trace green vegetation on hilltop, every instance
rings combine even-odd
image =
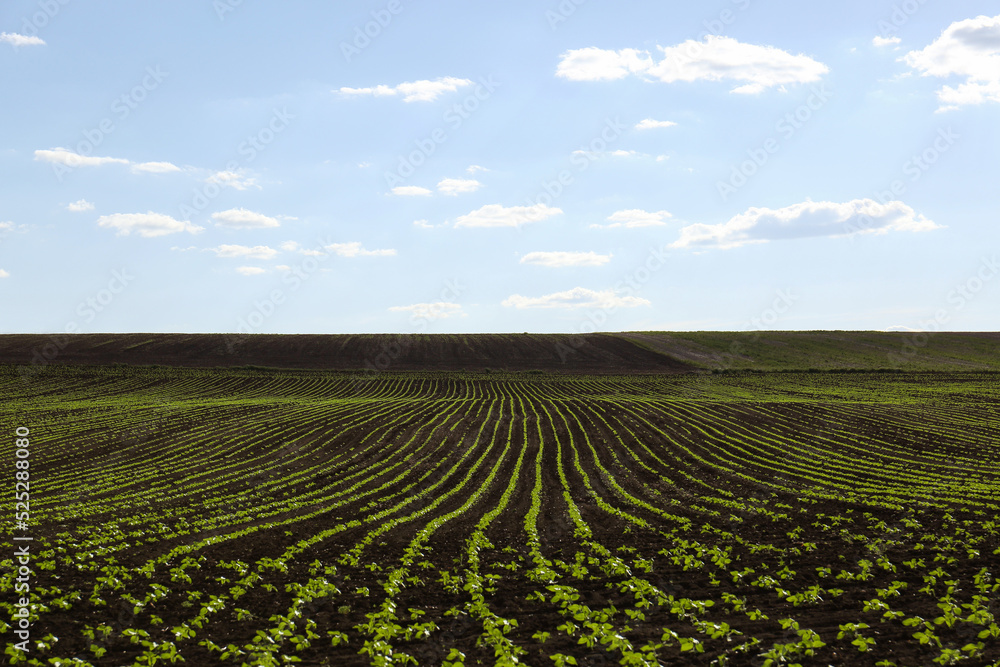
[[[755,331],[751,332],[634,332],[615,334],[646,348],[704,369],[777,371],[796,370],[841,370],[966,371],[1000,370],[1000,333],[930,333],[908,332],[821,331],[797,332]]]

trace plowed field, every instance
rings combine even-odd
[[[138,664],[357,665],[708,665],[1000,665],[1000,536],[1000,375],[986,374],[775,373],[624,376],[426,373],[362,375],[322,372],[52,366],[27,379],[14,367],[0,367],[0,409],[7,432],[0,458],[13,487],[16,427],[30,430],[30,522],[26,530],[15,530],[13,493],[3,494],[5,554],[13,553],[15,535],[31,535],[31,653],[37,664]],[[8,557],[2,568],[8,660],[12,659],[15,563]]]

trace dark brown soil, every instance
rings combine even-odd
[[[524,525],[531,503],[536,457],[541,451],[540,551],[591,610],[615,607],[614,624],[635,647],[660,640],[665,628],[704,642],[704,655],[660,649],[661,665],[706,665],[749,636],[762,642],[746,655],[731,655],[729,666],[758,667],[773,644],[796,642],[798,635],[780,625],[787,617],[820,635],[827,646],[789,661],[811,666],[933,665],[939,650],[920,646],[900,620],[885,622],[862,607],[897,580],[908,587],[886,602],[909,617],[935,618],[945,585],[923,595],[924,575],[940,565],[955,582],[954,599],[971,604],[977,572],[994,566],[1000,537],[984,523],[998,514],[988,490],[998,488],[997,391],[993,375],[940,377],[947,400],[924,399],[928,384],[903,375],[869,402],[839,399],[831,390],[857,389],[882,378],[859,376],[829,384],[829,376],[774,374],[772,392],[831,391],[824,402],[760,400],[759,377],[725,378],[726,387],[746,392],[738,399],[711,392],[698,376],[623,378],[449,378],[421,383],[389,374],[371,383],[396,386],[417,411],[385,407],[384,400],[361,399],[337,374],[76,369],[40,375],[34,384],[0,383],[5,401],[15,401],[27,385],[35,399],[23,402],[38,441],[35,539],[62,548],[54,569],[38,569],[32,585],[49,601],[54,587],[83,594],[68,611],[50,607],[33,631],[33,640],[49,633],[60,638],[53,653],[102,665],[132,664],[143,651],[120,631],[142,627],[154,641],[177,641],[188,665],[221,664],[200,641],[247,646],[289,609],[293,595],[285,585],[309,581],[314,562],[337,567],[329,579],[341,593],[306,604],[299,621],[312,620],[322,637],[300,651],[284,640],[282,651],[300,656],[304,665],[369,665],[360,650],[368,636],[358,629],[387,597],[382,586],[418,531],[459,508],[480,488],[479,500],[436,530],[407,576],[415,578],[393,598],[401,626],[414,608],[439,627],[426,641],[392,641],[422,665],[440,665],[453,647],[465,653],[467,665],[494,665],[481,619],[444,613],[471,601],[467,591],[445,589],[441,573],[462,574],[467,567],[466,548],[478,520],[501,502],[501,493],[513,481],[511,500],[485,531],[492,545],[481,550],[479,573],[501,575],[486,600],[492,613],[519,624],[510,636],[529,665],[548,665],[556,652],[574,656],[579,665],[617,666],[621,654],[587,646],[555,628],[569,619],[556,603],[528,599],[547,587],[526,577],[531,561]],[[176,640],[171,629],[191,620],[210,595],[230,595],[237,575],[219,564],[237,559],[252,566],[332,527],[356,519],[361,521],[289,559],[286,572],[264,568],[261,580],[208,621],[195,638]],[[134,576],[118,590],[103,590],[104,606],[87,600],[100,574],[62,559],[76,556],[82,541],[127,517],[147,532],[113,555]],[[741,632],[731,641],[708,638],[665,604],[642,609],[620,585],[628,578],[589,561],[600,547],[629,562],[632,575],[677,598],[715,602],[700,618]],[[217,528],[163,538],[146,522],[221,516],[284,496],[301,499],[277,515],[250,514]],[[143,563],[176,547],[249,527],[260,530],[200,548],[190,584],[170,580],[173,563],[158,566],[149,578],[135,572]],[[846,474],[852,488],[874,488],[902,495],[911,490],[877,461],[906,462],[919,492],[901,509],[869,497],[837,497]],[[708,560],[690,568],[674,561],[674,530],[684,541],[729,548],[734,562],[719,570]],[[373,495],[390,506],[411,497],[413,502],[377,521],[362,494],[384,482],[374,476],[410,453],[404,478]],[[345,504],[319,503],[310,497],[314,484],[331,485],[359,468],[373,475]],[[750,580],[765,574],[794,594],[815,586],[843,591],[797,605]],[[973,644],[982,626],[967,622],[935,630],[947,648]],[[843,624],[864,622],[876,644],[863,654],[838,635]],[[81,632],[102,622],[113,629],[104,658],[96,660]],[[365,547],[356,566],[340,558],[386,520],[407,518]],[[835,578],[883,555],[896,571],[874,566],[869,580]],[[172,592],[135,615],[128,597],[143,598],[154,583]],[[570,500],[592,531],[591,541],[575,534],[561,478],[565,475]],[[769,616],[756,620],[731,609],[726,596],[735,595]],[[959,663],[980,666],[1000,658],[1000,643],[990,640],[980,656]],[[621,496],[617,490],[691,522],[687,527]],[[946,485],[966,474],[977,484],[961,495]],[[332,648],[326,630],[347,632],[351,644]],[[471,472],[469,483],[438,505],[433,502]],[[161,415],[151,406],[170,389],[173,403]],[[144,511],[115,504],[135,497],[152,501]],[[466,452],[471,452],[450,479],[426,494]],[[609,511],[609,506],[649,523],[642,529]],[[993,591],[983,606],[1000,617],[1000,595]],[[706,389],[697,399],[677,399],[682,387]],[[166,504],[151,497],[154,488],[179,493]],[[168,469],[157,457],[180,452],[187,454]],[[578,555],[588,560],[583,574],[568,572]],[[96,556],[75,562],[105,567],[114,561]],[[731,572],[753,566],[754,574],[737,583]],[[119,482],[98,492],[87,488],[107,478]],[[200,485],[221,480],[224,488],[202,493]],[[51,517],[72,505],[72,521]],[[185,605],[188,592],[201,592],[201,600]],[[514,478],[514,463],[523,452],[522,472]],[[510,446],[493,479],[487,474]],[[479,470],[470,467],[492,445]],[[920,558],[927,562],[912,569],[904,561]],[[711,502],[736,499],[736,508]],[[237,607],[252,615],[239,620]]]
[[[0,363],[37,368],[50,364],[108,365],[112,364],[208,367],[260,366],[270,368],[379,371],[540,371],[562,373],[665,373],[689,371],[695,367],[610,334],[528,334],[340,335],[146,334],[122,334],[33,335],[25,334],[0,335]]]

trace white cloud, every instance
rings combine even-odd
[[[290,271],[291,267],[287,265],[277,265],[276,264],[275,269],[281,271]]]
[[[635,129],[642,130],[673,127],[677,125],[677,123],[672,121],[660,121],[649,118],[647,118],[635,125]]]
[[[118,164],[131,165],[131,170],[135,173],[165,173],[182,171],[179,167],[168,162],[156,162],[134,163],[127,159],[102,156],[84,156],[64,148],[55,148],[50,150],[38,150],[34,152],[35,160],[63,165],[74,168],[79,167],[94,167],[109,164]]]
[[[808,201],[780,209],[752,208],[721,225],[695,224],[680,229],[680,237],[671,247],[708,247],[731,248],[753,243],[763,243],[776,240],[821,237],[838,237],[856,234],[883,234],[893,231],[921,232],[941,228],[937,224],[921,215],[902,202],[894,201],[883,204],[870,199],[864,199],[841,203]]]
[[[298,243],[294,241],[285,241],[279,245],[281,250],[289,252],[293,252],[300,247]]]
[[[360,242],[350,242],[346,243],[336,243],[325,246],[326,249],[339,256],[349,258],[375,256],[392,256],[396,255],[396,249],[384,249],[368,250],[363,248]]]
[[[258,275],[266,273],[266,269],[259,267],[247,266],[237,267],[236,271],[242,275],[247,276]]]
[[[689,40],[673,47],[658,47],[663,57],[657,63],[648,51],[625,49],[617,51],[592,47],[564,52],[557,69],[557,76],[577,81],[615,80],[634,74],[668,83],[680,81],[690,82],[699,80],[716,81],[727,79],[744,83],[732,89],[733,93],[756,94],[768,88],[788,84],[814,82],[830,70],[827,66],[805,55],[793,55],[775,47],[742,43],[730,37],[707,35],[704,41]]]
[[[873,39],[873,45],[877,47],[881,47],[900,44],[902,40],[898,37],[889,37],[875,36]]]
[[[525,264],[533,264],[552,268],[571,267],[590,267],[601,266],[609,262],[612,255],[601,255],[594,252],[569,252],[555,251],[551,252],[538,251],[528,253],[521,258],[520,263]]]
[[[145,213],[125,214],[116,214],[100,216],[97,222],[99,227],[117,229],[117,235],[129,235],[134,232],[143,237],[157,237],[181,232],[196,233],[203,231],[202,227],[194,225],[187,221],[179,221],[169,216],[150,212]]]
[[[635,74],[644,72],[653,67],[653,62],[648,51],[641,51],[634,49],[624,49],[619,51],[607,50],[594,47],[572,50],[563,53],[556,74],[561,77],[577,81],[593,81],[622,79],[630,73]]]
[[[95,208],[94,204],[84,199],[81,199],[68,205],[67,206],[67,210],[74,212],[81,212],[93,210]]]
[[[64,148],[57,148],[50,150],[37,150],[34,152],[35,160],[65,165],[69,167],[94,166],[100,166],[106,164],[130,164],[129,160],[121,158],[102,157],[92,156],[83,156]]]
[[[665,210],[653,212],[649,212],[639,209],[628,209],[615,212],[607,218],[612,224],[603,225],[595,224],[591,225],[592,228],[636,228],[658,226],[666,225],[666,220],[673,217],[671,213]]]
[[[251,247],[239,245],[221,245],[216,248],[210,248],[219,258],[246,258],[266,260],[271,259],[278,254],[278,251],[267,246],[255,246]]]
[[[254,187],[260,188],[256,185],[255,178],[248,176],[247,170],[242,169],[234,171],[220,171],[207,178],[205,182],[230,187],[242,191]]]
[[[482,187],[482,183],[477,180],[471,179],[455,179],[445,178],[438,183],[437,187],[439,191],[446,195],[457,196],[458,194],[474,192]]]
[[[957,77],[965,79],[956,88],[946,84],[936,93],[943,106],[938,111],[954,109],[964,105],[977,105],[988,101],[1000,102],[1000,15],[993,17],[982,16],[953,23],[932,43],[922,50],[908,52],[901,60],[922,75],[942,78]]]
[[[624,308],[651,305],[648,300],[632,296],[620,296],[613,290],[596,291],[579,287],[567,291],[555,293],[539,297],[527,297],[515,294],[503,301],[502,306],[520,309],[539,308],[598,308],[607,309]]]
[[[436,302],[434,303],[420,303],[407,306],[402,306],[390,307],[388,310],[392,312],[410,312],[415,318],[419,318],[427,320],[434,320],[445,319],[455,316],[465,317],[467,315],[462,310],[462,305],[449,302]]]
[[[475,175],[476,173],[481,171],[484,172],[489,172],[490,170],[486,168],[479,165],[470,165],[466,170],[467,173],[471,175]]]
[[[392,194],[398,196],[429,196],[433,194],[429,189],[417,186],[398,186],[391,189]]]
[[[40,38],[36,36],[29,36],[13,33],[2,32],[0,35],[0,42],[8,43],[16,47],[39,45],[45,45],[46,43]]]
[[[414,220],[413,225],[419,228],[426,229],[431,229],[436,227],[436,225],[432,225],[425,219]]]
[[[135,164],[131,168],[133,172],[164,173],[177,172],[182,170],[178,167],[168,162],[148,162]]]
[[[10,275],[6,270],[0,269],[0,279],[9,277]]]
[[[506,207],[497,204],[487,205],[460,217],[456,220],[455,227],[518,227],[523,224],[540,221],[562,213],[561,209],[548,206],[544,204],[537,204],[530,206],[522,206]]]
[[[0,239],[13,232],[24,232],[28,229],[28,225],[16,225],[12,222],[8,221],[0,222]]]
[[[435,80],[421,80],[402,83],[396,86],[379,85],[374,87],[358,88],[340,87],[339,92],[346,95],[394,96],[402,94],[404,102],[427,101],[433,101],[445,93],[454,92],[459,89],[473,84],[471,80],[452,77],[442,77]]]
[[[631,150],[619,149],[608,151],[592,151],[583,149],[573,150],[573,155],[578,155],[586,158],[589,160],[596,160],[603,159],[607,157],[622,158],[642,158],[651,157],[647,154]]]
[[[275,218],[271,217],[242,208],[237,208],[215,213],[211,216],[218,226],[228,227],[235,229],[250,229],[269,228],[280,227],[280,222]]]

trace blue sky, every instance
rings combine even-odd
[[[215,332],[318,333],[808,329],[996,330],[1000,127],[1000,17],[993,2],[844,2],[833,4],[748,0],[609,3],[592,0],[416,3],[410,0],[347,3],[206,1],[81,3],[70,0],[9,1],[0,10],[0,64],[5,90],[0,112],[0,332]]]

